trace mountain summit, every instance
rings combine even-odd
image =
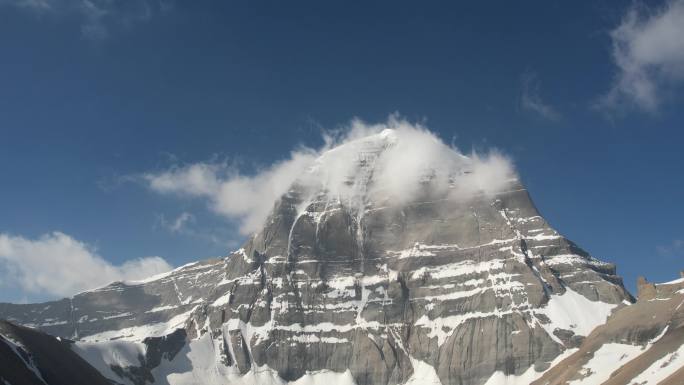
[[[466,157],[421,131],[386,130],[348,141],[321,154],[300,173],[284,195],[277,199],[263,225],[240,249],[223,258],[194,263],[142,282],[119,282],[60,301],[28,305],[0,304],[0,316],[76,342],[72,348],[106,377],[124,384],[196,384],[303,383],[378,384],[432,383],[467,385],[530,382],[580,346],[595,327],[605,323],[611,312],[632,302],[612,264],[597,260],[549,226],[510,167],[499,157]]]

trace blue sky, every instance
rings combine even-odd
[[[141,176],[199,162],[230,162],[248,174],[285,158],[298,146],[321,147],[321,131],[347,125],[355,116],[369,122],[383,122],[393,113],[424,125],[465,152],[495,148],[511,157],[540,211],[555,228],[600,259],[616,263],[630,290],[639,274],[655,281],[673,280],[684,267],[684,155],[684,90],[683,1],[636,3],[630,1],[490,3],[471,4],[396,2],[264,2],[174,1],[86,2],[79,0],[0,0],[0,236],[0,297],[0,301],[31,301],[55,298],[87,285],[89,271],[80,271],[72,286],[58,287],[22,277],[21,262],[29,259],[47,278],[59,266],[74,270],[65,260],[73,253],[98,259],[95,264],[109,278],[129,277],[131,271],[152,271],[165,267],[159,259],[131,260],[158,255],[173,267],[205,257],[224,255],[244,241],[235,220],[214,213],[203,200],[155,194]]]

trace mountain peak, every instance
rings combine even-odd
[[[413,126],[405,127],[400,125],[396,128],[385,128],[381,131],[353,135],[323,152],[297,180],[293,186],[300,195],[308,196],[309,200],[324,195],[359,206],[372,202],[387,204],[404,204],[412,201],[438,198],[469,200],[473,195],[484,194],[490,197],[509,188],[519,180],[510,161],[498,153],[483,155],[474,154],[468,158],[456,149],[445,144],[433,134]]]

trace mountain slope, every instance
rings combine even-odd
[[[634,384],[644,385],[667,384],[684,384],[684,278],[672,282],[656,285],[640,280],[638,301],[634,304],[621,309],[611,316],[607,322],[594,330],[586,339],[577,351],[548,371],[533,384],[538,385],[583,384],[623,385]]]
[[[192,264],[144,282],[115,284],[61,301],[36,305],[0,305],[0,315],[60,335],[78,339],[75,350],[106,375],[122,383],[203,384],[238,383],[275,383],[311,381],[368,384],[432,383],[480,385],[501,379],[531,382],[565,354],[578,347],[593,328],[605,322],[610,313],[631,300],[612,264],[598,261],[550,227],[536,209],[523,185],[515,177],[498,182],[501,186],[494,191],[480,189],[477,163],[459,155],[447,163],[421,165],[420,174],[405,172],[409,181],[386,179],[386,169],[394,167],[408,143],[402,133],[388,130],[347,143],[322,155],[275,204],[262,229],[229,257]],[[150,343],[179,328],[183,329],[185,345],[159,343],[154,360],[146,358]],[[400,198],[389,186],[402,186]]]
[[[61,340],[37,331],[0,320],[0,383],[4,384],[21,385],[46,384],[51,385],[111,385],[111,382],[104,377],[77,354],[72,351],[70,347],[71,342]]]

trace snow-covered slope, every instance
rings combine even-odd
[[[613,314],[605,324],[595,329],[585,340],[577,351],[550,369],[534,385],[611,385],[684,384],[684,279],[662,284],[654,285],[642,279],[639,283],[639,297],[636,303],[622,308]]]
[[[468,385],[519,383],[533,380],[574,349],[615,310],[631,300],[613,266],[592,257],[550,227],[538,213],[524,187],[514,176],[493,174],[497,182],[482,184],[476,161],[457,155],[427,157],[419,166],[401,163],[401,155],[412,147],[401,135],[388,130],[348,143],[323,154],[275,204],[263,227],[238,250],[226,257],[193,264],[143,282],[119,283],[57,302],[32,305],[0,305],[0,316],[78,341],[74,349],[107,377],[124,384],[315,383],[398,384],[434,383]]]

